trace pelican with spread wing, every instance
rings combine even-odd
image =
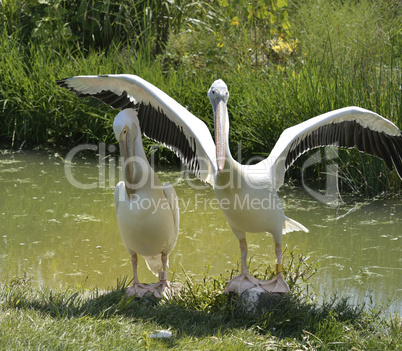
[[[69,89],[80,97],[92,96],[115,108],[122,109],[131,108],[136,110],[142,132],[148,137],[163,144],[175,152],[186,165],[203,181],[212,185],[221,208],[233,232],[239,241],[241,253],[241,272],[228,283],[226,292],[233,291],[239,294],[251,287],[262,286],[266,291],[285,293],[289,288],[283,277],[281,260],[282,250],[282,234],[293,231],[308,231],[303,225],[285,216],[277,191],[283,183],[286,169],[302,154],[308,150],[319,147],[333,145],[346,148],[356,147],[360,151],[382,158],[389,169],[394,165],[399,176],[402,177],[402,132],[390,121],[371,111],[356,107],[348,107],[326,113],[308,120],[285,130],[281,135],[268,158],[254,165],[243,165],[234,160],[229,150],[229,119],[227,105],[229,94],[226,84],[220,79],[213,83],[207,93],[213,108],[215,131],[215,144],[206,124],[169,96],[153,85],[137,76],[131,75],[103,75],[101,76],[77,76],[58,81],[59,86]],[[247,245],[246,232],[269,232],[273,236],[277,261],[276,270],[277,276],[271,281],[259,281],[247,272]]]

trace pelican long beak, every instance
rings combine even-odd
[[[227,128],[226,123],[226,102],[222,99],[216,99],[215,118],[215,136],[216,152],[217,166],[219,174],[221,174],[225,164],[226,150],[226,142],[227,144],[226,135],[227,137],[226,128]]]
[[[124,179],[126,186],[126,190],[128,194],[134,193],[133,183],[134,179],[134,161],[133,156],[134,158],[133,143],[132,132],[128,128],[124,128],[121,134],[119,139],[119,143],[120,153],[123,158],[123,166],[122,164],[124,175]]]

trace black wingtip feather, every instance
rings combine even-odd
[[[56,84],[71,91],[79,97],[82,98],[91,96],[114,108],[120,109],[131,108],[137,110],[141,130],[143,134],[152,139],[165,145],[177,154],[181,160],[189,166],[192,171],[199,174],[199,162],[196,156],[196,150],[195,143],[184,134],[182,127],[177,125],[168,118],[160,109],[156,109],[150,104],[146,104],[142,103],[134,104],[125,90],[120,96],[111,91],[107,90],[92,94],[83,93],[74,89],[67,84],[67,79],[56,80]],[[104,75],[100,77],[106,77],[109,75]]]
[[[337,123],[324,125],[316,129],[304,137],[303,139],[294,141],[289,150],[285,163],[286,169],[302,154],[308,150],[319,147],[333,145],[338,147],[349,148],[355,147],[360,151],[383,159],[388,169],[392,170],[392,164],[396,169],[398,174],[402,179],[402,134],[395,136],[389,135],[382,132],[378,132],[362,126],[355,121],[346,121]]]

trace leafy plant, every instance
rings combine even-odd
[[[297,45],[297,41],[292,39],[293,35],[287,9],[287,0],[259,0],[249,1],[239,0],[233,1],[223,0],[218,2],[225,10],[225,15],[230,18],[230,24],[234,27],[241,27],[246,28],[248,37],[246,42],[251,46],[248,49],[249,54],[252,58],[252,63],[253,67],[265,66],[274,63],[279,63],[294,52]]]

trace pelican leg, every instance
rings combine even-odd
[[[138,298],[142,298],[148,291],[152,291],[149,286],[140,283],[138,279],[137,270],[138,262],[138,258],[136,253],[134,253],[131,257],[132,264],[133,270],[133,284],[129,287],[126,290],[127,295],[130,296],[134,296]]]
[[[137,255],[133,253],[132,258],[133,272],[134,276],[133,283],[126,291],[129,296],[134,296],[134,295],[138,298],[142,298],[147,292],[151,292],[156,298],[160,298],[165,294],[167,289],[171,289],[169,283],[167,279],[167,268],[168,254],[162,253],[161,257],[162,263],[162,270],[159,274],[159,282],[150,284],[141,284],[138,279],[137,274]]]
[[[273,279],[269,281],[266,281],[260,280],[259,285],[264,289],[269,292],[282,293],[286,293],[290,292],[289,286],[288,285],[284,279],[282,272],[282,268],[281,259],[282,252],[281,243],[275,243],[275,251],[277,259],[278,264],[276,266],[276,272],[277,276]]]
[[[247,269],[247,245],[246,238],[239,239],[241,254],[241,271],[240,275],[234,277],[228,284],[224,292],[225,293],[233,292],[237,292],[239,296],[246,290],[258,286],[259,281],[254,277],[250,275]]]
[[[136,253],[134,253],[131,258],[133,270],[133,285],[138,284],[139,284],[138,276],[137,271],[138,262],[138,258]]]
[[[170,288],[169,281],[168,283],[167,276],[167,268],[168,254],[161,253],[162,265],[162,272],[159,273],[159,278],[161,285],[162,283],[163,288],[162,290],[166,288]]]
[[[154,294],[158,298],[165,294],[166,290],[170,289],[170,285],[167,279],[167,268],[168,254],[161,253],[162,266],[162,270],[159,274],[159,282],[155,284],[154,289],[155,289]]]

